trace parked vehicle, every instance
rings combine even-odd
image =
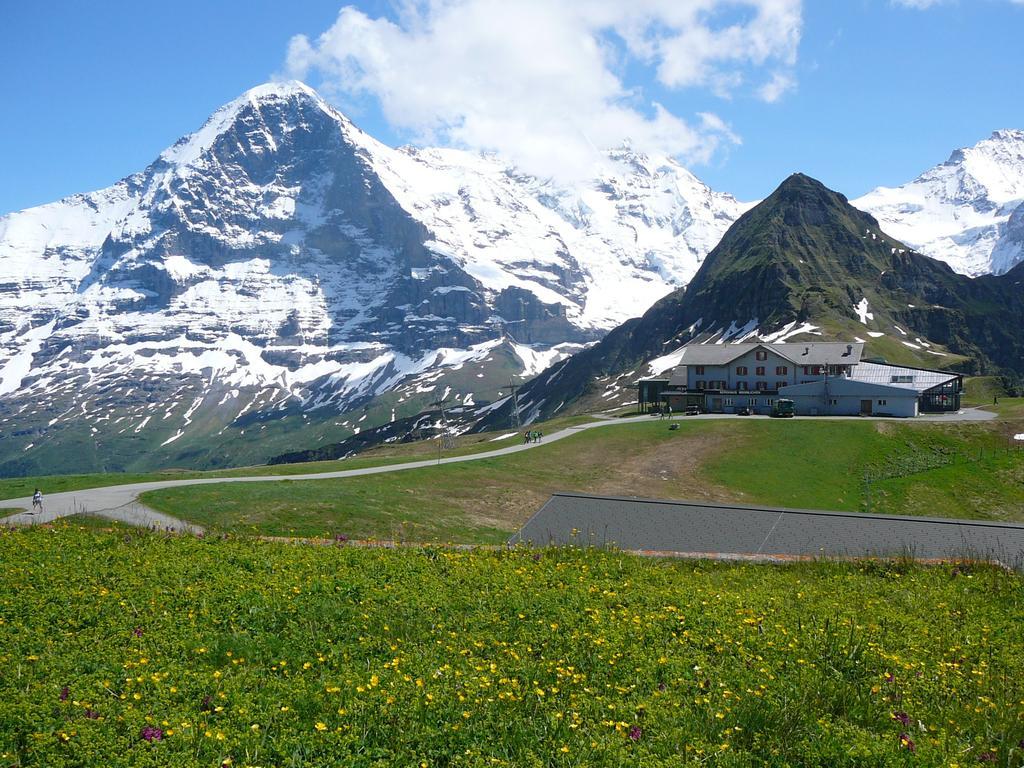
[[[741,407],[736,411],[736,415],[743,416],[748,416],[753,414],[752,408],[744,406],[746,407]]]
[[[795,405],[793,400],[782,398],[776,400],[772,407],[771,414],[772,417],[791,417],[795,416]]]
[[[684,408],[684,415],[688,416],[701,414],[701,408],[696,405],[689,405]]]

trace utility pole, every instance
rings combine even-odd
[[[510,422],[512,429],[518,430],[520,426],[519,410],[517,392],[519,385],[515,385],[510,377],[508,388],[512,399],[513,408],[511,413]]]
[[[440,412],[442,427],[442,431],[439,443],[439,458],[441,448],[448,449],[454,448],[454,441],[450,433],[450,429],[444,407],[445,400],[441,399],[432,403],[439,408]]]

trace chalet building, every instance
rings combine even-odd
[[[883,362],[862,360],[863,343],[827,342],[786,343],[692,344],[681,349],[679,363],[666,378],[642,380],[639,385],[639,403],[641,411],[668,407],[677,412],[694,405],[706,412],[731,413],[746,407],[757,413],[769,413],[777,398],[791,399],[799,415],[878,415],[911,417],[923,412],[957,411],[962,391],[962,375],[955,373],[891,365]]]

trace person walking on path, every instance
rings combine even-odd
[[[32,505],[33,513],[37,512],[41,513],[43,509],[42,504],[42,494],[40,489],[36,488],[32,497]]]

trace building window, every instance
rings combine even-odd
[[[742,376],[747,375],[747,366],[736,366],[736,375]]]
[[[838,399],[832,398],[834,399],[830,399],[829,403],[834,406],[838,405]]]
[[[762,361],[767,359],[767,350],[760,349],[755,351],[755,360]]]
[[[881,406],[887,405],[887,400],[883,399],[877,400],[877,404]]]
[[[701,390],[705,389],[705,382],[699,379],[696,383],[696,389]]]
[[[767,382],[762,381],[758,381],[757,383],[756,381],[756,388],[757,390],[762,391],[767,390]]]
[[[913,375],[892,375],[891,378],[891,383],[913,383],[914,379]]]
[[[775,402],[773,398],[766,398],[764,402],[765,402],[765,405],[770,406],[772,406]]]
[[[749,398],[748,403],[750,406],[756,406],[758,400],[754,397],[750,397],[752,398]]]
[[[748,383],[744,381],[740,381],[742,382],[737,382],[737,391],[748,391]]]
[[[776,390],[786,386],[788,384],[784,381],[777,381],[775,386]]]
[[[765,367],[763,366],[757,366],[756,369],[755,375],[760,376],[764,376],[765,374]]]
[[[695,373],[698,375],[704,375],[705,373],[705,366],[701,365],[697,365],[699,366],[695,366]]]
[[[724,404],[728,406],[733,406],[734,402],[732,398],[725,398],[724,400]]]
[[[788,375],[788,366],[776,366],[776,375]]]

